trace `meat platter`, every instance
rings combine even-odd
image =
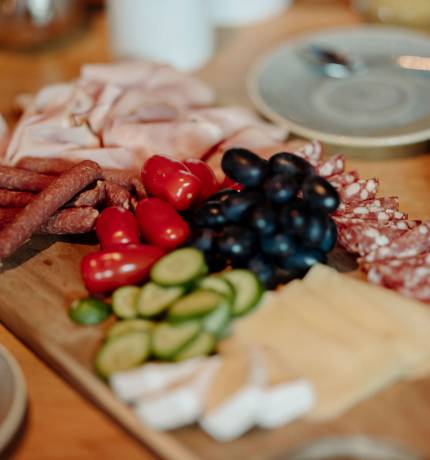
[[[79,80],[42,89],[26,107],[14,131],[2,127],[3,164],[0,168],[0,255],[3,265],[0,281],[0,315],[2,322],[128,430],[166,458],[276,458],[301,443],[329,433],[348,434],[364,431],[370,435],[394,438],[425,453],[428,446],[416,432],[400,422],[368,423],[382,412],[389,421],[426,386],[427,338],[404,333],[396,326],[401,313],[424,325],[428,319],[429,223],[408,218],[397,196],[378,196],[379,178],[361,178],[356,170],[350,171],[342,154],[325,159],[322,145],[317,141],[293,145],[283,129],[263,122],[242,107],[215,107],[208,87],[170,68],[146,63],[125,64],[84,66]],[[193,396],[196,410],[173,422],[171,405],[161,415],[167,398],[144,395],[130,396],[132,378],[140,385],[160,369],[186,372],[186,379],[172,382],[183,392],[204,387],[204,397]],[[288,344],[291,350],[305,338],[307,327],[319,330],[310,337],[310,348],[318,346],[327,362],[320,375],[310,372],[322,358],[315,352],[302,360],[272,352],[283,348],[283,339],[268,342],[260,330],[258,314],[270,325],[272,308],[277,317],[297,318],[296,340]],[[349,277],[321,268],[328,261],[342,272],[352,268],[357,255],[362,278],[367,277],[368,283],[353,281],[351,293],[371,298],[371,332],[337,317],[352,314],[342,309],[349,293],[325,299],[325,282],[339,293]],[[356,351],[356,384],[348,384],[337,363],[348,361],[348,353],[331,342],[336,333],[333,324],[343,325],[346,332],[337,338]],[[344,385],[343,399],[325,394],[323,372],[331,367]],[[242,419],[230,407],[246,396],[257,401]],[[275,397],[293,398],[302,405],[286,404],[284,414],[268,409]],[[391,329],[376,317],[390,303],[398,304],[402,312],[384,311]],[[290,299],[299,299],[313,315],[305,318]],[[263,383],[248,376],[264,369]],[[382,346],[381,334],[391,337],[390,346]],[[279,392],[268,385],[273,371]],[[415,422],[425,425],[425,408]],[[236,375],[242,365],[245,384]],[[169,386],[166,396],[179,398]],[[214,385],[208,397],[206,379]],[[224,417],[235,422],[225,428]],[[327,306],[340,309],[334,316]],[[139,381],[140,365],[146,377]],[[333,315],[331,325],[322,319]]]

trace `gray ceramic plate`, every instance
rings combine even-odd
[[[288,126],[292,132],[308,138],[315,138],[331,144],[359,147],[383,147],[413,144],[430,139],[430,71],[426,77],[411,71],[399,70],[383,64],[387,57],[403,55],[430,56],[430,36],[398,28],[375,26],[362,26],[349,28],[336,29],[316,34],[303,36],[298,39],[282,44],[259,60],[249,74],[248,87],[251,98],[262,113],[270,119]],[[297,49],[312,43],[372,59],[378,56],[382,57],[381,64],[372,66],[366,73],[342,79],[335,79],[318,75],[298,56]]]
[[[19,427],[24,417],[26,406],[26,386],[20,369],[14,358],[4,347],[0,345],[0,452],[5,448]]]

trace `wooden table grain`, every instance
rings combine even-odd
[[[129,436],[110,419],[90,404],[23,345],[0,324],[0,340],[15,356],[23,369],[29,390],[29,407],[25,425],[4,457],[16,460],[99,459],[153,459],[157,457]],[[281,17],[252,26],[220,31],[217,51],[212,61],[197,74],[213,85],[219,97],[219,102],[249,105],[244,82],[247,70],[252,62],[259,54],[283,40],[304,33],[341,25],[359,23],[359,17],[349,9],[347,0],[297,0],[293,7]],[[0,51],[0,113],[6,114],[11,119],[15,98],[19,93],[33,92],[44,84],[71,79],[77,76],[80,66],[86,62],[102,62],[109,59],[105,21],[103,15],[98,15],[92,22],[90,28],[74,40],[39,53],[26,54]],[[422,155],[410,158],[375,161],[351,160],[349,166],[357,169],[365,177],[375,176],[381,179],[381,193],[400,196],[403,210],[410,212],[412,218],[430,218],[430,156]]]

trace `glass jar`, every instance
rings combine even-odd
[[[430,29],[430,0],[353,0],[351,4],[368,20],[374,22],[381,22],[389,24],[399,25],[417,28],[426,29]]]

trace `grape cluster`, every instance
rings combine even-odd
[[[204,252],[211,271],[220,271],[228,265],[235,267],[245,267],[254,272],[268,289],[302,276],[316,263],[326,263],[326,253],[332,250],[336,242],[337,234],[336,225],[330,216],[339,206],[340,200],[337,192],[329,182],[316,174],[315,170],[308,162],[294,154],[286,152],[277,153],[267,161],[245,149],[234,148],[225,152],[222,161],[222,167],[227,177],[245,186],[241,191],[228,189],[220,191],[213,195],[190,216],[191,225],[194,230],[190,243]]]

